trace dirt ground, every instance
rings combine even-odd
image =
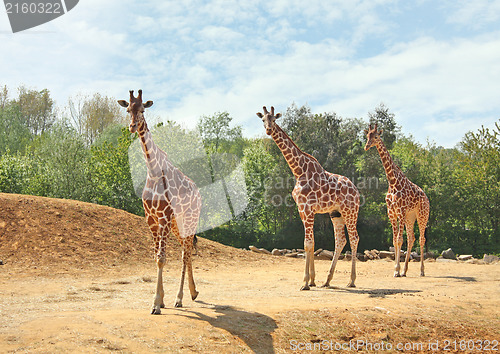
[[[285,353],[302,349],[311,352],[338,350],[425,352],[430,351],[468,352],[482,349],[494,352],[500,350],[500,264],[485,265],[426,261],[426,277],[419,277],[419,263],[411,263],[407,278],[392,278],[393,262],[385,260],[358,262],[356,288],[347,288],[351,262],[340,261],[331,288],[313,288],[309,291],[299,291],[303,274],[304,260],[261,255],[228,247],[200,238],[198,252],[194,259],[194,275],[200,295],[193,303],[186,288],[183,308],[173,308],[180,275],[179,249],[174,242],[170,243],[169,259],[164,277],[166,307],[160,316],[150,315],[156,279],[156,268],[152,258],[149,235],[143,219],[114,209],[79,202],[0,194],[0,259],[4,264],[0,266],[0,352],[56,353],[61,352],[116,352],[131,353],[156,352]],[[321,284],[325,279],[330,262],[316,260],[317,283]]]

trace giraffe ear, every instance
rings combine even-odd
[[[364,133],[367,134],[368,134],[368,129],[364,129]]]
[[[282,116],[281,113],[278,113],[275,115],[276,119],[280,118]]]
[[[263,118],[263,114],[259,112],[255,114],[260,118]]]
[[[384,131],[382,128],[379,132],[379,134],[381,137]]]
[[[150,100],[143,104],[144,108],[148,108],[152,106],[153,105],[153,101]]]
[[[127,101],[123,100],[119,100],[117,101],[120,106],[127,108],[129,105],[129,103]]]

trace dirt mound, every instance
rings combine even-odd
[[[0,193],[0,258],[4,263],[41,268],[57,265],[62,269],[72,267],[84,269],[94,266],[111,266],[134,263],[153,262],[153,246],[150,232],[144,218],[113,208],[79,201]],[[208,256],[210,262],[229,262],[236,257],[255,260],[261,257],[208,240],[199,237],[198,248],[198,257]],[[181,250],[176,238],[169,238],[167,246],[167,261],[178,260]]]

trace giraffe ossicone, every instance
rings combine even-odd
[[[394,277],[406,276],[411,252],[415,240],[414,231],[414,225],[416,220],[419,227],[419,232],[421,276],[425,276],[424,267],[424,247],[426,239],[426,230],[430,209],[429,199],[421,188],[412,182],[407,178],[399,167],[395,164],[381,138],[383,130],[378,130],[378,123],[372,128],[371,123],[368,129],[364,129],[367,137],[367,142],[365,146],[365,151],[368,151],[371,147],[375,146],[381,158],[389,185],[388,192],[386,196],[387,211],[393,230],[393,244],[395,248],[395,268]],[[403,241],[403,234],[405,227],[407,234],[407,251],[403,273],[400,275],[400,254]]]
[[[189,288],[193,301],[198,295],[193,277],[192,262],[192,250],[199,219],[201,207],[201,197],[198,189],[194,182],[186,176],[170,162],[166,153],[155,145],[144,117],[144,110],[153,105],[153,101],[142,102],[142,90],[137,91],[139,96],[135,97],[131,89],[130,94],[130,101],[121,100],[117,101],[121,106],[126,108],[131,120],[129,126],[130,132],[138,134],[147,168],[147,176],[142,195],[145,217],[153,236],[155,256],[158,273],[155,298],[151,314],[161,314],[161,308],[165,307],[163,299],[164,295],[162,274],[166,259],[165,250],[167,238],[172,234],[176,236],[182,247],[182,259],[183,263],[179,290],[174,304],[175,308],[182,306],[184,280],[187,270]]]
[[[314,237],[313,230],[315,213],[329,213],[334,228],[335,242],[335,252],[324,287],[329,287],[332,279],[339,256],[347,242],[345,236],[344,228],[347,228],[352,253],[351,274],[351,279],[347,286],[354,287],[356,276],[356,255],[359,238],[356,227],[360,202],[360,195],[355,185],[347,177],[331,173],[325,170],[314,157],[301,151],[288,135],[276,123],[276,119],[282,117],[280,113],[274,114],[274,106],[269,112],[264,105],[263,110],[264,114],[258,112],[257,116],[262,119],[267,134],[271,136],[282,153],[296,179],[295,187],[292,192],[292,196],[297,205],[300,216],[304,226],[305,234],[304,242],[305,256],[305,263],[304,284],[300,290],[309,290],[311,286],[315,286],[314,247]]]

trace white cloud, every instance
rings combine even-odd
[[[309,103],[314,112],[333,111],[348,117],[363,117],[382,101],[396,113],[399,123],[422,142],[428,136],[443,145],[451,146],[462,137],[466,126],[477,127],[494,119],[500,107],[497,96],[500,89],[500,32],[475,31],[474,36],[442,34],[434,37],[432,31],[426,31],[426,36],[418,38],[407,33],[402,37],[398,31],[405,28],[392,13],[412,11],[394,0],[320,1],[303,2],[283,0],[250,2],[232,1],[145,1],[140,4],[131,0],[85,0],[66,15],[34,31],[18,35],[0,33],[2,44],[1,68],[8,68],[0,79],[12,89],[23,83],[40,89],[48,88],[61,106],[71,94],[97,92],[125,99],[129,89],[141,89],[156,103],[152,112],[193,127],[199,116],[227,109],[248,135],[261,134],[261,122],[253,115],[265,104],[283,110],[294,101],[298,105]],[[449,4],[440,24],[450,30],[447,20],[455,24],[494,23],[500,12],[499,1],[481,1],[473,3]],[[463,123],[451,125],[455,120]]]
[[[464,25],[474,28],[480,28],[486,24],[497,22],[500,18],[500,0],[477,0],[473,1],[461,0],[459,1],[455,1],[450,5],[453,9],[447,19],[448,22]]]

